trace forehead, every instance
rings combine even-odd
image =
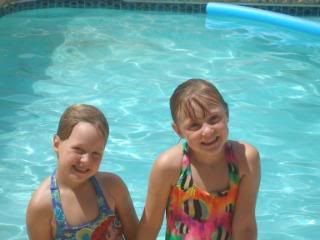
[[[68,139],[74,141],[79,142],[83,141],[88,142],[97,142],[103,140],[104,142],[104,138],[103,135],[100,131],[98,127],[98,126],[95,125],[87,122],[79,122],[74,126]]]
[[[215,101],[209,102],[205,104],[200,102],[194,101],[189,101],[188,105],[187,103],[186,103],[180,106],[179,110],[177,112],[177,119],[179,122],[190,121],[195,121],[200,120],[207,117],[208,116],[216,114],[225,114],[225,110],[223,106],[219,101]]]

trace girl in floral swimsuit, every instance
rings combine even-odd
[[[170,240],[253,240],[257,239],[257,229],[255,215],[256,200],[260,179],[259,155],[257,150],[250,144],[236,141],[228,140],[228,121],[229,117],[228,106],[219,92],[212,83],[199,79],[190,79],[177,87],[170,99],[170,104],[173,121],[173,128],[179,137],[184,139],[185,143],[176,145],[161,154],[155,162],[150,177],[147,198],[142,218],[139,225],[137,240],[155,240],[159,231],[166,211],[167,224],[165,239]]]
[[[62,240],[119,240],[123,239],[134,240],[135,238],[138,221],[129,193],[126,186],[119,177],[111,173],[98,172],[109,133],[108,123],[102,112],[94,106],[83,104],[79,104],[68,107],[61,117],[57,132],[53,139],[53,147],[57,156],[57,167],[50,177],[47,177],[33,195],[29,203],[27,211],[27,227],[30,240],[47,240],[51,239]]]

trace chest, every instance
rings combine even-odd
[[[97,218],[99,214],[99,209],[97,196],[95,191],[92,187],[85,190],[87,191],[76,192],[64,191],[60,191],[61,206],[67,223],[71,226],[75,226],[83,224],[91,221]]]
[[[193,185],[202,190],[209,193],[212,193],[227,190],[230,184],[228,164],[225,164],[218,168],[203,167],[199,167],[192,165],[190,167],[189,178],[191,178],[193,182]]]

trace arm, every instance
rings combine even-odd
[[[233,222],[233,227],[232,232],[233,240],[257,240],[257,227],[255,214],[256,200],[260,182],[260,163],[259,154],[257,150],[252,146],[247,144],[242,144],[242,153],[236,153],[239,161],[239,167],[240,177],[241,177],[238,195]]]
[[[124,182],[118,177],[117,177],[114,185],[113,186],[113,194],[115,201],[115,210],[117,213],[121,221],[126,239],[131,240],[135,240],[136,233],[138,226],[138,218],[135,211],[133,203],[128,190]]]
[[[26,218],[26,222],[28,234],[30,240],[35,240],[52,239],[52,227],[51,223],[52,215],[51,205],[51,201],[50,194],[48,197],[48,191],[44,188],[47,186],[42,185],[33,195],[29,203],[27,210]]]
[[[179,150],[170,150],[159,157],[156,161],[152,169],[149,179],[149,183],[147,197],[145,206],[143,214],[139,224],[137,240],[155,240],[161,227],[163,220],[165,210],[171,187],[177,180],[179,175],[180,167],[180,163],[179,156],[182,152],[181,148],[175,148]]]

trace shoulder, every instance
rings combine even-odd
[[[113,173],[107,172],[100,172],[96,174],[97,181],[98,179],[99,184],[103,191],[105,197],[110,206],[111,207],[115,206],[118,202],[127,199],[129,196],[129,192],[127,187],[125,183],[120,176],[117,175]]]
[[[108,189],[108,192],[113,191],[119,190],[119,191],[124,188],[126,188],[126,184],[124,182],[121,178],[121,177],[113,173],[107,172],[98,172],[95,176],[98,181],[100,186],[104,189]]]
[[[48,178],[44,180],[37,190],[33,193],[28,205],[27,212],[27,221],[30,222],[34,222],[37,218],[38,220],[45,219],[50,219],[52,216],[52,205],[51,198],[50,183],[50,179],[48,176]]]
[[[98,172],[95,176],[98,180],[98,181],[103,183],[107,182],[110,183],[108,182],[115,183],[121,183],[122,181],[121,177],[113,173],[109,172]]]
[[[181,144],[177,144],[159,155],[155,161],[153,166],[152,173],[157,175],[166,180],[172,183],[175,183],[179,175],[182,165],[183,151],[182,146]]]
[[[233,152],[235,157],[238,162],[240,175],[244,175],[260,171],[260,158],[258,150],[252,145],[248,143],[244,142],[236,141],[231,141]]]
[[[126,186],[124,182],[121,178],[121,177],[113,173],[107,172],[98,172],[95,176],[99,183],[102,187],[104,189],[108,189],[108,192],[119,191],[123,191],[121,190],[126,189]]]
[[[155,166],[160,169],[171,170],[175,171],[176,170],[181,168],[183,153],[182,145],[178,144],[177,144],[159,155],[156,160],[154,164],[154,166]]]
[[[29,203],[29,207],[33,207],[31,208],[42,210],[40,209],[45,209],[49,208],[51,211],[51,198],[50,183],[50,179],[48,176],[48,178],[44,180],[38,188],[32,195],[31,199]]]

